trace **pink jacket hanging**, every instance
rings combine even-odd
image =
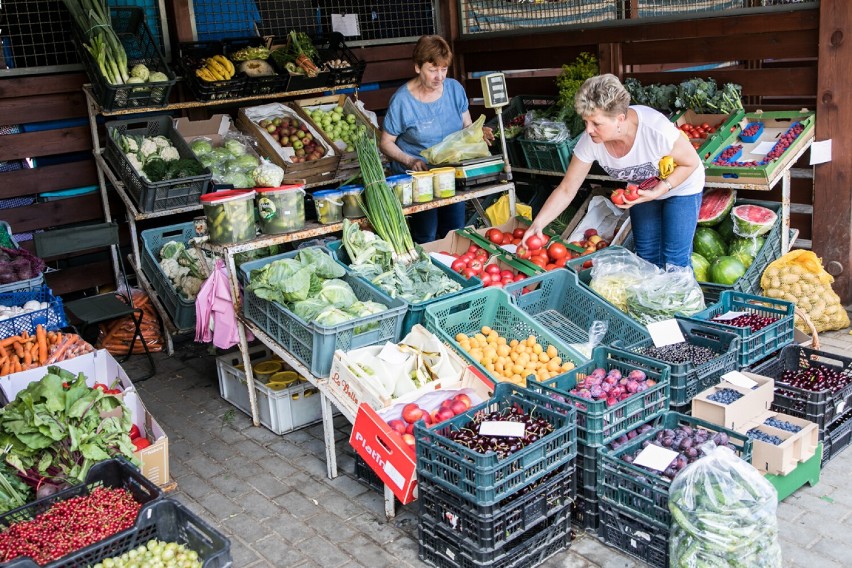
[[[213,272],[203,284],[196,299],[196,342],[212,342],[218,348],[227,349],[239,343],[238,325],[232,299],[229,279],[222,259],[217,259]],[[250,335],[246,335],[248,340],[254,339]]]

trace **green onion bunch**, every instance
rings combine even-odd
[[[97,62],[101,72],[106,80],[112,85],[120,85],[128,82],[129,76],[126,52],[120,40],[112,27],[106,0],[62,0],[88,43],[83,45]]]

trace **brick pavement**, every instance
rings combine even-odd
[[[220,398],[214,358],[208,347],[187,343],[178,346],[173,357],[157,354],[158,374],[138,385],[145,404],[169,434],[171,473],[178,486],[174,496],[230,538],[235,568],[288,567],[419,567],[416,521],[416,503],[400,509],[395,520],[385,520],[382,497],[355,479],[353,453],[347,441],[351,426],[343,418],[336,419],[339,478],[331,480],[326,477],[321,424],[280,436],[262,428],[254,428],[249,418]],[[852,449],[827,464],[818,485],[800,489],[779,506],[778,515],[785,568],[839,568],[850,563],[845,551],[852,542],[852,493],[848,473],[852,468]],[[600,543],[590,535],[579,535],[568,550],[557,555],[544,564],[547,568],[626,568],[645,565]],[[840,353],[852,353],[852,338],[846,330],[822,335],[823,349]],[[143,359],[137,356],[125,366],[132,377]]]

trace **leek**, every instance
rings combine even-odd
[[[90,53],[97,63],[102,74],[109,83],[118,85],[127,83],[129,76],[126,51],[111,24],[108,9],[105,0],[63,0],[64,4],[70,13],[83,36],[89,42],[84,44],[85,49]]]

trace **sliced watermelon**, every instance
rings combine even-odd
[[[693,250],[703,257],[710,263],[717,258],[726,254],[726,247],[725,243],[716,231],[708,227],[697,227],[693,241]]]
[[[754,237],[763,235],[770,231],[774,225],[777,219],[777,214],[769,209],[758,205],[747,204],[734,207],[731,212],[731,216],[734,222],[734,232],[737,236],[744,237]]]
[[[704,191],[698,217],[698,226],[711,226],[716,224],[723,220],[730,212],[734,204],[736,197],[735,191],[731,189],[717,188],[713,188]]]

